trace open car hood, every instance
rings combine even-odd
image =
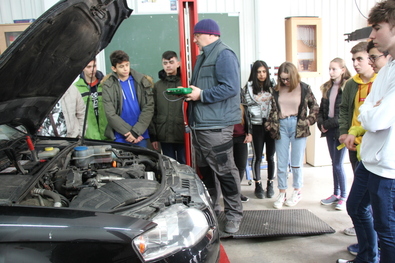
[[[37,130],[54,105],[90,61],[103,49],[108,45],[117,29],[123,20],[129,17],[132,12],[127,6],[126,0],[65,0],[60,1],[42,15],[23,32],[5,51],[0,57],[0,83],[1,87],[0,106],[0,124],[23,125],[33,135]]]

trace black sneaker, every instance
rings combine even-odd
[[[261,182],[255,182],[255,189],[254,193],[257,198],[260,199],[264,199],[265,195],[265,193],[262,187],[262,186]]]
[[[249,198],[248,197],[241,194],[240,195],[241,202],[248,202],[249,200]]]
[[[268,180],[267,182],[267,186],[266,197],[268,198],[272,198],[274,194],[273,184],[273,180]]]
[[[238,221],[228,220],[230,221],[226,221],[225,227],[224,231],[231,234],[235,233],[239,230],[240,224],[242,222]]]

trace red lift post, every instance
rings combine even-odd
[[[192,69],[195,64],[197,56],[199,55],[199,50],[196,44],[193,43],[193,31],[194,25],[198,22],[197,7],[197,0],[178,0],[179,6],[178,6],[180,49],[181,71],[181,81],[183,87],[188,87],[189,85],[192,74]],[[192,166],[192,148],[190,134],[188,133],[184,133],[185,146],[186,150],[186,164]],[[220,248],[220,263],[230,263],[226,253],[221,243]],[[187,112],[187,108],[188,104],[184,100],[184,105],[183,109],[184,113],[184,124],[188,126]]]
[[[198,22],[197,7],[197,0],[178,0],[179,5],[178,10],[180,49],[181,71],[181,82],[183,87],[188,87],[189,85],[192,74],[192,68],[196,61],[196,58],[199,54],[199,50],[197,46],[193,42],[193,31],[194,25]],[[185,133],[184,137],[186,152],[186,164],[193,167],[192,163],[191,138],[189,133]],[[184,101],[183,113],[184,111],[184,123],[186,127],[188,125],[187,112],[188,103]]]

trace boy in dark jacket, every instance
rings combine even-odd
[[[183,101],[174,95],[168,95],[163,93],[169,88],[176,88],[181,85],[180,70],[179,71],[180,64],[177,55],[174,51],[165,51],[162,56],[162,63],[163,69],[158,73],[160,80],[156,82],[153,91],[155,106],[154,116],[150,128],[150,137],[152,145],[155,150],[159,150],[159,142],[162,149],[163,154],[173,158],[179,162],[184,164],[186,163],[185,156],[184,131],[183,106]]]

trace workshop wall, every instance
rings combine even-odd
[[[319,103],[321,98],[320,85],[329,78],[327,69],[330,61],[337,56],[346,60],[349,70],[355,74],[352,64],[350,50],[357,42],[355,41],[347,42],[345,34],[367,26],[366,18],[370,10],[378,0],[279,0],[275,1],[263,0],[197,0],[199,17],[205,16],[220,19],[219,23],[226,21],[228,16],[234,30],[225,29],[222,37],[225,42],[231,42],[236,38],[239,43],[238,52],[241,70],[241,85],[245,84],[249,76],[251,64],[258,59],[266,61],[272,69],[284,62],[286,57],[285,26],[284,18],[295,16],[315,16],[322,18],[322,48],[321,75],[301,79],[306,83],[310,84]],[[133,66],[138,70],[157,78],[157,72],[160,68],[160,55],[162,51],[153,47],[177,50],[178,42],[177,29],[164,27],[160,22],[160,16],[166,19],[166,23],[176,23],[177,19],[176,0],[158,0],[154,1],[128,0],[128,4],[134,11],[131,18],[121,25],[123,31],[135,32],[135,26],[146,27],[138,35],[131,36],[132,40],[128,42],[117,43],[117,37],[108,49],[113,45],[132,53],[131,58]],[[0,23],[13,23],[13,19],[25,19],[36,18],[56,2],[58,0],[0,0]],[[328,154],[325,140],[319,137],[319,133],[315,126],[311,128],[313,134],[308,138],[307,155],[307,162],[313,165],[330,165],[330,159]],[[102,52],[97,57],[98,68],[105,72],[109,68],[109,64],[106,60],[109,54]],[[151,41],[147,47],[156,52],[146,56],[136,59],[140,53],[133,53],[138,50],[143,50],[144,40]],[[272,70],[272,77],[276,77],[276,72]],[[130,23],[135,19],[137,23]],[[169,37],[163,37],[168,33]],[[237,49],[236,44],[232,48]],[[135,43],[139,43],[136,48]]]

